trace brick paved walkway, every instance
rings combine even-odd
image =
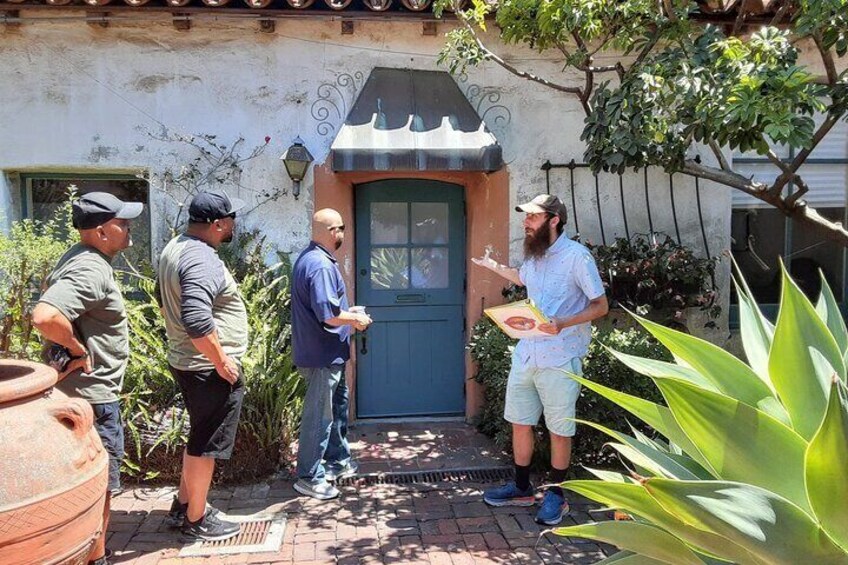
[[[356,486],[343,486],[341,499],[323,503],[300,496],[292,488],[292,480],[277,479],[253,485],[214,489],[210,497],[213,505],[231,515],[247,515],[262,511],[285,511],[288,519],[282,550],[273,554],[243,554],[225,557],[177,558],[181,544],[178,533],[167,529],[162,523],[173,495],[173,488],[133,489],[115,497],[108,546],[115,551],[114,563],[176,565],[229,563],[366,564],[412,564],[453,565],[500,563],[505,564],[594,563],[611,550],[583,540],[562,538],[544,532],[533,521],[534,508],[489,508],[481,502],[481,491],[490,485],[470,483],[450,483]],[[394,470],[427,470],[503,464],[503,460],[487,441],[465,425],[454,424],[436,428],[432,425],[359,427],[350,433],[354,449],[366,472],[376,468]],[[590,521],[590,502],[574,498],[568,524]]]

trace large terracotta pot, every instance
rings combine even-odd
[[[101,532],[108,473],[108,457],[93,426],[93,411],[86,401],[70,398],[52,387],[57,381],[57,372],[46,366],[32,362],[0,360],[0,564],[5,565],[70,565],[85,564],[92,545]]]

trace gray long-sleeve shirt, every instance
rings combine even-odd
[[[194,371],[213,368],[212,363],[194,347],[191,340],[206,336],[216,329],[220,343],[226,355],[238,359],[245,353],[248,339],[248,325],[245,307],[234,279],[213,248],[201,240],[185,234],[175,238],[165,247],[160,258],[158,270],[158,282],[160,298],[165,318],[169,349],[168,354],[169,363],[177,369]]]

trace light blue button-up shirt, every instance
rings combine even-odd
[[[604,295],[605,291],[594,258],[586,247],[562,234],[542,257],[525,261],[519,269],[520,280],[527,288],[528,296],[546,316],[551,318],[572,316],[584,310],[592,300]],[[529,367],[542,368],[562,367],[576,357],[585,357],[591,338],[591,322],[565,328],[556,336],[527,338],[519,340],[513,355],[513,360]]]

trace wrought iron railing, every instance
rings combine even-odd
[[[641,172],[609,173],[592,173],[589,169],[589,164],[572,160],[565,163],[553,163],[549,160],[542,164],[541,168],[545,173],[546,190],[548,194],[553,193],[560,197],[569,209],[570,218],[577,236],[581,236],[581,221],[584,227],[596,217],[602,244],[607,244],[609,230],[605,228],[604,216],[611,208],[604,209],[601,196],[601,186],[610,184],[601,180],[605,176],[611,179],[617,177],[618,197],[625,237],[629,239],[636,234],[657,232],[656,225],[660,215],[669,214],[674,227],[674,236],[678,243],[682,243],[679,214],[696,214],[705,256],[712,256],[705,226],[701,195],[700,179],[694,177],[694,189],[696,205],[693,210],[686,209],[680,212],[676,203],[676,194],[681,188],[675,188],[675,174],[666,174],[670,207],[662,207],[652,206],[652,193],[658,189],[650,184],[647,166]],[[578,186],[577,171],[585,170],[591,175],[594,192],[595,211],[579,205],[577,195]],[[644,193],[647,225],[635,224],[630,204],[633,200],[632,195],[637,191]],[[556,176],[557,171],[564,171],[566,176],[566,191],[556,190],[560,183]],[[638,186],[625,187],[626,181]]]

